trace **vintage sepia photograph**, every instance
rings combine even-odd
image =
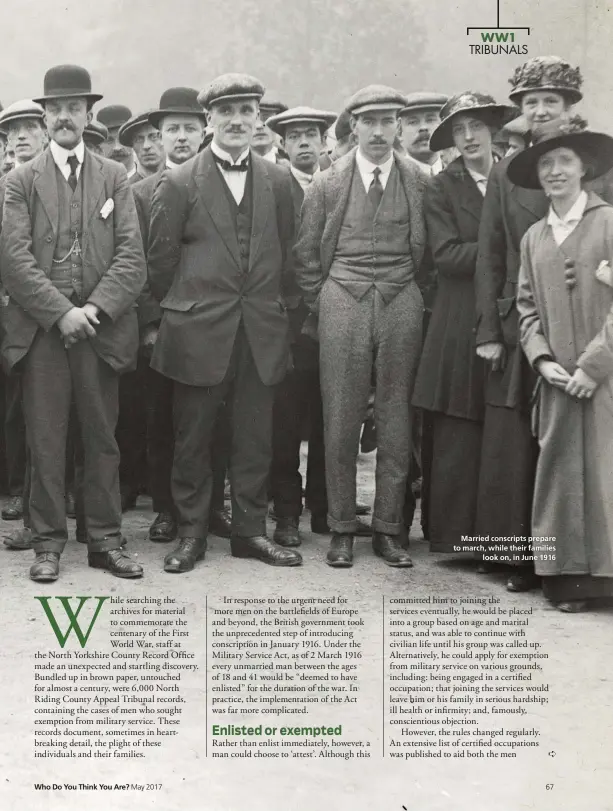
[[[613,3],[596,0],[345,0],[200,2],[26,0],[4,13],[0,82],[0,713],[0,808],[24,811],[420,811],[612,811],[613,681],[613,80],[609,64]]]

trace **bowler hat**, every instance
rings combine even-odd
[[[149,124],[149,115],[155,112],[155,110],[149,110],[132,117],[122,125],[119,130],[118,137],[120,144],[127,147],[132,147],[135,135],[140,127],[146,124]]]
[[[517,108],[498,104],[492,96],[474,91],[466,91],[450,98],[440,111],[441,122],[431,135],[429,145],[430,151],[437,152],[454,146],[452,127],[452,121],[458,114],[466,114],[492,124],[496,129],[500,129],[507,120],[516,116],[518,112]]]
[[[0,113],[0,128],[6,131],[8,122],[26,118],[35,119],[43,122],[44,110],[42,106],[30,99],[23,99],[10,105]]]
[[[444,94],[425,91],[417,91],[407,95],[407,103],[400,111],[399,115],[404,116],[412,113],[418,110],[430,110],[439,111],[447,102],[449,97]]]
[[[247,74],[229,73],[218,77],[203,89],[198,96],[198,103],[207,110],[213,104],[228,100],[245,99],[255,99],[259,101],[264,95],[265,89],[258,79]]]
[[[104,124],[109,130],[119,128],[132,117],[132,112],[127,106],[119,104],[108,105],[98,110],[96,114],[97,120]]]
[[[36,102],[44,106],[45,101],[62,98],[72,98],[85,97],[91,105],[102,99],[103,95],[91,93],[91,78],[88,70],[76,65],[59,65],[48,70],[45,74],[43,96],[33,99]]]
[[[515,103],[520,103],[522,97],[525,93],[535,91],[554,91],[566,97],[574,104],[581,100],[582,96],[580,90],[583,80],[579,67],[574,68],[566,61],[557,56],[544,56],[542,57],[533,57],[517,68],[509,81],[512,86],[512,90],[509,97]]]
[[[337,118],[336,113],[319,110],[308,107],[303,106],[293,108],[279,113],[267,119],[266,123],[269,128],[279,135],[283,137],[288,125],[295,123],[315,124],[323,132],[327,131]]]
[[[149,123],[159,129],[160,123],[164,116],[174,114],[192,115],[196,116],[206,124],[206,114],[199,103],[197,90],[189,87],[174,87],[164,91],[160,99],[159,109],[149,113],[148,118]]]
[[[102,144],[108,139],[109,135],[107,127],[101,122],[93,118],[90,123],[84,128],[83,137],[86,143],[97,144]]]
[[[346,103],[345,108],[351,115],[357,115],[368,112],[380,110],[400,110],[407,104],[407,97],[403,94],[393,88],[382,85],[369,85],[356,92]]]
[[[514,156],[507,166],[507,175],[513,184],[526,188],[537,189],[541,188],[537,168],[540,157],[557,148],[566,147],[589,159],[592,171],[590,179],[603,175],[613,167],[613,138],[605,134],[587,130],[582,119],[577,117],[571,119],[559,118],[534,127],[532,131],[532,145]]]

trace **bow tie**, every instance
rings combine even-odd
[[[247,172],[249,167],[249,158],[244,159],[241,163],[233,164],[226,160],[213,153],[214,159],[223,170],[229,172]]]

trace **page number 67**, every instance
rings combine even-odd
[[[546,786],[546,790],[553,790],[554,784],[552,783],[547,783]]]

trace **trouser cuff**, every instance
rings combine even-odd
[[[390,535],[399,535],[402,528],[402,522],[391,522],[385,521],[373,515],[372,523],[373,531],[374,531]]]
[[[357,527],[357,521],[355,517],[349,520],[337,520],[328,513],[328,525],[332,532],[343,534],[355,534]]]
[[[119,532],[118,534],[104,536],[99,538],[94,538],[90,536],[88,544],[88,547],[97,552],[104,552],[116,549],[120,549],[123,540],[122,536]]]

